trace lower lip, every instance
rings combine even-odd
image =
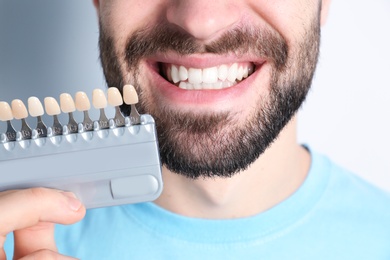
[[[248,77],[244,80],[231,87],[223,89],[209,90],[188,90],[182,89],[173,84],[169,82],[158,73],[155,68],[154,64],[149,64],[149,68],[152,74],[151,80],[153,85],[157,87],[152,89],[157,92],[159,97],[169,101],[170,104],[190,106],[195,104],[198,108],[201,105],[207,105],[212,104],[214,105],[221,102],[225,102],[231,99],[238,99],[243,96],[247,95],[247,93],[255,78],[260,74],[263,64],[256,66],[255,72]]]

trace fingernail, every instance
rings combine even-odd
[[[71,210],[76,211],[77,211],[81,208],[82,204],[80,200],[78,200],[75,194],[71,192],[62,192],[63,195],[67,198],[68,202],[68,204]]]

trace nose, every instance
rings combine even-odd
[[[167,10],[167,16],[168,22],[177,26],[184,30],[195,38],[202,41],[211,41],[219,35],[233,27],[240,19],[240,10],[235,6],[234,1],[224,0],[173,0]]]

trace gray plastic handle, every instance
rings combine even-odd
[[[87,208],[103,207],[131,203],[135,203],[155,200],[161,194],[163,186],[159,153],[154,120],[150,115],[141,115],[141,124],[80,133],[11,142],[0,143],[0,191],[36,187],[46,187],[70,191],[74,192]]]

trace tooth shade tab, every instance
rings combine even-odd
[[[88,97],[86,93],[84,92],[80,91],[75,94],[75,105],[77,110],[80,111],[87,111],[90,109],[91,105]]]
[[[27,109],[23,102],[19,99],[14,99],[11,103],[11,105],[13,116],[16,119],[24,119],[28,117],[28,114]]]
[[[28,110],[31,116],[34,117],[42,116],[44,114],[44,110],[42,104],[38,98],[33,96],[28,98]]]
[[[11,107],[10,106],[7,102],[2,101],[1,103],[0,101],[0,121],[9,121],[13,119],[14,118]]]
[[[119,91],[116,87],[110,87],[107,91],[108,101],[109,105],[113,106],[114,107],[119,106],[123,104],[123,100],[121,95]]]
[[[253,73],[255,67],[253,63],[249,62],[243,62],[245,63],[240,63],[224,64],[217,66],[205,68],[185,68],[187,67],[171,64],[163,64],[163,74],[166,75],[167,80],[179,86],[181,82],[184,82],[192,85],[194,89],[203,89],[209,84],[215,84],[220,81],[228,81],[234,83],[238,82],[246,78]],[[215,89],[214,85],[211,89]]]
[[[92,95],[92,102],[95,108],[98,109],[106,108],[107,106],[107,99],[104,92],[100,89],[94,89]]]
[[[125,85],[123,88],[123,98],[125,103],[129,105],[136,104],[139,102],[138,96],[136,91],[133,85]]]
[[[62,112],[66,113],[70,113],[75,111],[76,109],[74,101],[71,95],[67,93],[62,93],[60,96],[60,104]]]
[[[44,103],[45,109],[47,114],[51,116],[58,115],[62,112],[61,111],[58,103],[56,99],[52,97],[47,97],[44,99]]]

